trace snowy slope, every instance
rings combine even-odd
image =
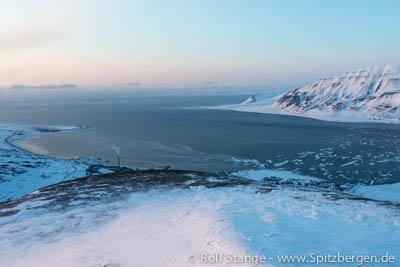
[[[228,264],[227,260],[214,264],[201,261],[201,255],[232,255],[238,258],[245,255],[256,256],[266,256],[266,263],[257,266],[317,266],[313,264],[278,263],[278,256],[293,255],[305,255],[310,261],[309,253],[319,255],[340,253],[348,256],[376,255],[379,259],[387,253],[396,257],[396,263],[388,266],[397,266],[399,262],[400,220],[398,207],[390,203],[381,203],[373,201],[347,198],[340,194],[299,190],[281,187],[270,190],[261,190],[266,187],[261,184],[229,186],[223,186],[229,181],[224,181],[217,187],[200,186],[196,173],[190,175],[182,173],[181,177],[186,176],[186,180],[178,179],[176,186],[143,188],[145,178],[138,183],[143,190],[130,186],[123,200],[119,191],[138,179],[125,178],[125,182],[111,183],[112,179],[104,179],[99,183],[88,184],[83,180],[70,181],[57,190],[60,185],[33,193],[14,205],[0,207],[0,266],[8,267],[27,266],[144,266],[256,266],[252,264]],[[337,264],[337,266],[360,266],[354,262]],[[182,182],[191,186],[185,189],[181,188]],[[362,266],[383,266],[366,263]],[[331,263],[318,266],[336,265]],[[159,181],[167,179],[163,175]],[[151,181],[158,178],[153,175]]]
[[[386,200],[390,201],[399,202],[400,204],[400,183],[396,183],[392,184],[373,185],[367,186],[356,186],[352,189],[352,193],[376,200]]]
[[[261,95],[252,96],[239,105],[229,107],[236,110],[259,112],[284,114],[306,116],[321,119],[343,121],[369,121],[400,122],[400,68],[389,65],[382,67],[375,67],[361,68],[334,78],[321,79],[311,84],[290,91],[273,98],[265,97]]]

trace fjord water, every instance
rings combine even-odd
[[[29,140],[23,141],[20,145],[37,152],[58,157],[97,157],[109,164],[116,164],[116,150],[120,150],[121,163],[126,166],[145,168],[169,165],[173,168],[197,170],[217,171],[262,168],[275,169],[279,168],[334,181],[353,183],[389,183],[397,181],[400,176],[400,129],[397,125],[383,124],[346,123],[330,122],[292,116],[253,113],[205,108],[211,106],[238,103],[249,97],[244,95],[221,96],[174,96],[152,97],[148,96],[108,99],[92,99],[69,101],[44,101],[12,102],[2,103],[0,107],[0,123],[39,125],[78,125],[94,127],[89,130],[53,133],[44,133]]]

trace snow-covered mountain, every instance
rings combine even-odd
[[[231,108],[238,110],[270,113],[291,114],[330,120],[347,121],[385,121],[400,122],[400,68],[389,65],[381,67],[376,67],[360,68],[353,72],[346,73],[338,77],[322,79],[303,87],[292,90],[288,92],[272,98],[265,98],[260,95],[252,96],[240,105],[234,106]]]

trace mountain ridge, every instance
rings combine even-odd
[[[386,65],[384,66],[373,66],[365,68],[359,68],[352,72],[347,72],[336,77],[320,79],[314,82],[299,88],[294,89],[272,98],[265,97],[261,94],[252,96],[241,104],[231,107],[235,110],[296,115],[328,120],[347,121],[369,121],[400,122],[400,66]]]

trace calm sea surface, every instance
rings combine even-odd
[[[174,168],[215,171],[259,168],[263,164],[265,168],[289,170],[330,180],[355,183],[388,183],[400,180],[400,127],[395,125],[379,124],[337,123],[290,116],[250,113],[203,108],[206,106],[237,103],[245,100],[247,96],[167,96],[163,97],[133,97],[122,99],[63,101],[8,102],[0,104],[0,123],[39,125],[72,125],[93,126],[94,130],[88,130],[42,134],[20,144],[39,153],[60,157],[97,157],[110,164],[116,164],[116,147],[120,150],[122,165],[133,167],[155,167],[168,165]]]

